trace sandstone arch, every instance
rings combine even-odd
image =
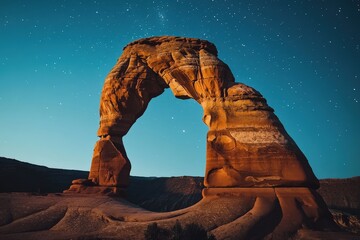
[[[177,37],[155,37],[136,41],[127,45],[118,61],[106,78],[102,92],[100,106],[100,126],[98,132],[100,139],[95,146],[89,178],[76,180],[67,192],[94,193],[111,193],[120,194],[127,188],[131,166],[121,139],[129,130],[134,123],[144,112],[150,100],[163,92],[164,88],[169,87],[176,97],[183,99],[194,98],[204,109],[203,120],[208,127],[206,163],[203,198],[199,203],[190,208],[174,212],[160,214],[147,212],[140,216],[138,208],[126,208],[126,211],[110,212],[103,208],[95,210],[114,220],[121,219],[124,223],[114,222],[116,226],[123,224],[139,229],[144,229],[144,224],[153,221],[161,221],[164,226],[169,226],[177,219],[186,222],[198,221],[219,239],[286,239],[303,227],[317,229],[334,228],[330,215],[321,197],[313,190],[318,187],[318,182],[305,156],[287,133],[272,109],[260,93],[243,83],[236,83],[229,67],[218,58],[216,48],[212,43],[203,40]]]
[[[203,120],[208,127],[205,186],[210,187],[252,187],[297,186],[315,187],[319,184],[304,155],[288,134],[261,94],[252,88],[240,83],[235,82],[231,71],[227,65],[217,58],[217,49],[213,44],[207,41],[197,39],[174,37],[154,37],[133,42],[126,46],[123,53],[105,80],[100,103],[100,127],[97,134],[101,139],[96,145],[88,184],[99,186],[105,191],[115,191],[128,185],[128,178],[131,166],[121,139],[134,123],[144,112],[150,100],[163,92],[165,88],[169,87],[177,98],[185,99],[192,98],[198,102],[204,108],[204,115]]]

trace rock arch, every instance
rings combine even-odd
[[[305,156],[286,132],[284,128],[261,94],[252,88],[241,83],[236,83],[229,67],[217,57],[217,49],[212,43],[203,40],[177,37],[154,37],[135,41],[125,47],[123,53],[106,78],[102,92],[100,104],[100,127],[98,131],[99,140],[95,147],[93,160],[89,177],[90,181],[80,181],[82,192],[89,185],[98,186],[100,191],[117,191],[127,186],[130,169],[130,162],[126,155],[125,149],[122,142],[122,138],[129,130],[134,123],[144,112],[150,100],[163,92],[165,88],[169,87],[177,98],[183,99],[192,98],[198,102],[204,109],[203,121],[208,126],[205,187],[258,187],[297,186],[316,187],[318,182],[311,169]],[[80,187],[76,184],[72,188]]]
[[[162,213],[141,212],[139,208],[127,206],[125,212],[122,203],[116,203],[117,208],[110,210],[98,207],[96,211],[107,217],[111,218],[116,226],[129,225],[143,232],[147,222],[160,221],[163,226],[168,227],[177,220],[184,222],[199,222],[218,239],[287,239],[302,228],[321,229],[335,229],[330,214],[322,199],[314,190],[319,184],[305,156],[287,133],[272,109],[260,93],[252,88],[241,83],[236,83],[229,67],[218,58],[216,47],[210,42],[198,39],[175,37],[153,37],[132,42],[124,48],[123,53],[105,80],[100,103],[100,126],[98,132],[100,139],[95,146],[89,178],[76,180],[67,192],[122,194],[128,183],[131,166],[121,139],[129,130],[134,123],[144,112],[150,100],[163,92],[165,88],[170,88],[176,97],[183,99],[194,98],[204,109],[203,120],[208,127],[205,177],[204,182],[203,199],[192,207],[174,212]]]

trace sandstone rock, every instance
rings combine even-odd
[[[355,233],[360,235],[360,215],[354,215],[344,212],[333,210],[331,210],[335,223],[343,229],[347,231]]]
[[[96,143],[88,181],[79,180],[69,188],[69,192],[92,193],[119,193],[127,186],[131,166],[121,139],[136,121],[145,111],[150,100],[160,94],[169,87],[177,98],[183,99],[192,98],[202,106],[204,111],[203,121],[210,128],[207,137],[206,169],[204,183],[203,200],[191,208],[178,212],[137,214],[133,208],[125,210],[121,207],[117,211],[104,210],[108,219],[132,222],[149,222],[159,220],[166,226],[174,223],[175,217],[183,223],[200,222],[205,229],[212,231],[218,239],[286,239],[302,228],[325,229],[337,229],[326,206],[321,198],[313,189],[318,187],[319,183],[308,163],[307,159],[288,134],[261,94],[252,88],[241,83],[236,83],[228,66],[217,57],[216,47],[210,42],[197,39],[174,37],[154,37],[136,41],[126,46],[121,56],[105,80],[100,103],[100,124],[98,135],[101,139]],[[257,233],[263,223],[266,227]],[[95,186],[88,185],[90,180]],[[135,228],[145,227],[139,224]]]
[[[128,184],[128,177],[130,173],[130,163],[126,155],[117,149],[111,140],[103,138],[97,142],[94,150],[94,154],[92,164],[90,171],[89,178],[90,179],[101,186],[118,187],[126,187]]]
[[[127,200],[148,210],[145,210],[120,198],[104,196],[97,194],[56,194],[0,193],[0,240],[35,239],[125,239],[143,240],[143,232],[150,223],[157,221],[161,227],[171,228],[177,220],[183,225],[193,223],[199,224],[216,235],[218,240],[225,239],[289,239],[321,239],[360,239],[359,215],[350,213],[359,213],[358,196],[359,178],[343,179],[328,179],[321,181],[320,193],[324,195],[326,202],[336,209],[331,211],[335,221],[342,228],[353,233],[336,232],[326,207],[316,192],[307,188],[290,187],[272,188],[265,187],[261,188],[206,188],[201,199],[201,194],[203,178],[186,177],[166,178],[132,177],[130,186],[127,192]],[[53,193],[57,188],[55,179],[66,176],[81,176],[78,171],[54,169],[24,163],[0,157],[0,181],[7,184],[0,185],[0,192],[9,192],[8,188],[1,188],[1,186],[14,187],[10,192],[17,189],[17,184],[30,183],[33,187],[26,189],[38,189],[37,181],[33,181],[35,176],[54,184]],[[82,193],[117,192],[117,188],[96,186],[92,180],[87,179],[74,182],[75,191]],[[23,164],[29,170],[27,179],[21,179],[24,177]],[[166,213],[158,213],[158,211],[173,211]],[[39,175],[40,170],[48,175]]]
[[[69,189],[63,192],[69,193],[73,192],[82,193],[91,193],[114,194],[124,195],[124,188],[128,185],[131,166],[126,154],[124,154],[125,150],[121,152],[121,148],[117,149],[111,140],[110,136],[103,138],[96,143],[94,150],[93,158],[88,179],[79,179],[72,181],[72,184]]]
[[[174,37],[154,37],[136,41],[127,45],[118,61],[106,78],[102,92],[100,106],[100,127],[97,134],[102,138],[95,147],[89,178],[100,186],[127,187],[130,165],[121,138],[126,134],[134,123],[144,112],[150,100],[163,92],[164,88],[170,87],[176,97],[183,99],[192,98],[198,102],[204,108],[204,115],[203,120],[208,127],[205,183],[205,187],[252,187],[296,186],[317,187],[318,182],[311,169],[306,158],[288,134],[261,94],[252,88],[240,83],[234,82],[234,78],[228,66],[217,57],[216,47],[210,42],[197,39]]]
[[[322,229],[331,229],[332,221],[322,212],[318,210],[323,208],[312,190],[305,188],[206,188],[203,193],[204,197],[198,204],[177,211],[160,213],[147,211],[120,198],[97,195],[90,195],[80,194],[74,195],[62,194],[43,196],[35,196],[24,194],[0,194],[0,209],[6,209],[8,218],[4,221],[0,221],[0,240],[29,240],[36,239],[40,240],[51,239],[57,240],[70,239],[99,239],[144,240],[144,232],[148,225],[155,222],[162,228],[170,229],[178,221],[183,225],[194,223],[201,225],[205,230],[214,234],[217,240],[226,240],[270,239],[274,240],[297,239],[360,239],[357,235],[340,232],[326,232]],[[291,238],[297,234],[297,238]],[[316,238],[312,236],[322,236]]]

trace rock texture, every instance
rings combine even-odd
[[[196,177],[159,178],[139,177],[131,177],[126,199],[134,204],[121,199],[85,194],[58,194],[0,193],[0,240],[19,239],[83,239],[91,240],[106,239],[143,239],[146,226],[155,221],[161,226],[168,228],[178,219],[183,224],[194,222],[205,226],[206,230],[216,234],[218,240],[226,238],[230,235],[234,239],[260,239],[266,236],[270,239],[281,239],[281,237],[292,235],[292,239],[360,239],[359,215],[348,215],[359,211],[359,197],[358,193],[360,178],[320,180],[320,191],[327,203],[337,210],[331,210],[337,225],[355,234],[347,234],[343,232],[320,231],[328,222],[326,208],[316,192],[307,188],[226,188],[207,188],[204,192],[204,197],[201,201],[202,182],[204,178]],[[0,192],[31,191],[42,188],[42,182],[51,182],[51,187],[44,190],[56,192],[70,182],[70,178],[86,174],[86,172],[47,168],[0,157],[0,184]],[[295,232],[284,231],[284,226],[294,229],[299,228],[300,221],[303,227]],[[169,213],[155,213],[150,211],[174,211]],[[187,209],[175,211],[198,203]],[[135,204],[146,209],[136,207]],[[207,223],[212,221],[215,225]]]
[[[326,231],[322,230],[327,224],[325,216],[317,207],[317,195],[306,188],[282,188],[278,191],[271,188],[246,188],[226,189],[212,188],[204,191],[204,198],[198,203],[188,208],[172,212],[158,213],[145,210],[134,205],[123,199],[100,195],[78,194],[50,194],[46,196],[34,196],[23,194],[0,194],[0,240],[35,240],[63,240],[67,239],[86,240],[110,239],[115,240],[144,240],[144,232],[149,224],[157,222],[160,227],[170,229],[178,221],[183,225],[194,223],[200,224],[209,232],[215,235],[217,240],[282,239],[304,240],[315,239],[351,240],[360,239],[359,235],[341,232],[335,232],[330,229]]]
[[[358,214],[360,217],[360,190],[359,192],[360,186],[360,177],[351,177],[353,178],[339,179],[322,179],[320,187],[318,191],[324,199],[329,207],[335,210],[345,211],[349,213]]]
[[[206,138],[207,146],[203,199],[196,205],[187,210],[163,214],[147,213],[143,215],[136,213],[132,207],[129,211],[133,214],[127,215],[121,212],[110,212],[104,208],[102,218],[144,222],[160,220],[163,225],[174,224],[175,217],[184,223],[199,222],[219,239],[256,239],[260,238],[287,239],[301,228],[324,229],[336,229],[330,213],[320,196],[313,190],[320,185],[304,155],[288,134],[261,94],[252,88],[241,83],[236,83],[228,66],[217,57],[216,47],[210,42],[197,39],[174,37],[154,37],[136,41],[126,46],[120,58],[105,80],[100,103],[100,126],[98,133],[100,140],[96,143],[90,173],[88,179],[73,180],[73,184],[67,192],[122,194],[129,182],[130,162],[126,154],[122,139],[134,123],[144,112],[150,100],[163,92],[168,86],[177,98],[185,99],[192,98],[202,106],[204,111],[203,121],[210,128]],[[136,239],[129,235],[127,239]],[[138,223],[134,228],[141,228]],[[59,231],[63,228],[55,226]],[[260,230],[261,225],[267,226]]]
[[[165,88],[169,87],[177,98],[185,99],[191,98],[197,101],[204,109],[203,121],[209,128],[207,139],[206,173],[204,182],[206,187],[274,187],[278,186],[317,187],[318,182],[311,169],[306,158],[288,134],[261,94],[252,88],[240,83],[236,83],[228,66],[217,57],[217,49],[212,43],[203,40],[177,37],[154,37],[135,41],[125,47],[122,55],[106,78],[102,92],[100,104],[100,127],[97,134],[101,139],[96,144],[88,181],[75,181],[70,190],[85,192],[88,186],[98,186],[100,190],[116,191],[127,186],[131,166],[121,139],[129,130],[134,123],[144,112],[150,100],[163,92]]]

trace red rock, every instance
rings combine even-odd
[[[359,239],[357,235],[346,233],[334,233],[333,223],[314,192],[306,188],[295,187],[287,188],[208,188],[203,191],[203,199],[191,207],[171,212],[150,212],[132,204],[123,199],[105,196],[80,194],[74,195],[50,194],[46,196],[36,196],[28,194],[0,194],[0,239],[5,240],[22,239],[26,240],[39,239],[122,239],[143,240],[145,231],[148,225],[157,222],[161,228],[171,229],[177,221],[183,226],[193,223],[200,225],[207,231],[215,235],[217,240],[226,240],[271,239],[275,240],[296,239]],[[317,235],[322,238],[312,238]],[[332,231],[327,233],[324,229]]]
[[[103,139],[96,144],[89,178],[100,186],[109,186],[126,187],[128,183],[130,164],[123,146],[122,138],[134,123],[144,112],[150,100],[163,92],[164,88],[170,87],[176,97],[183,99],[193,98],[204,108],[204,115],[203,120],[208,127],[205,183],[205,187],[259,187],[292,186],[317,187],[319,182],[314,175],[305,156],[287,133],[278,119],[261,94],[252,88],[240,83],[234,82],[234,78],[228,66],[217,57],[216,47],[210,42],[197,39],[174,37],[155,37],[136,41],[127,45],[118,61],[106,78],[102,92],[100,106],[100,127],[97,134]]]

